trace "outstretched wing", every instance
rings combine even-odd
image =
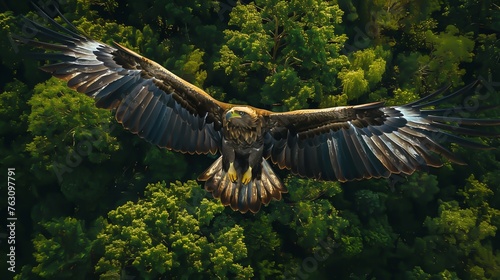
[[[173,150],[188,153],[216,153],[221,144],[221,116],[223,111],[232,105],[219,102],[197,87],[188,83],[156,63],[116,43],[112,46],[98,42],[80,34],[65,18],[59,15],[68,23],[69,29],[60,25],[42,11],[38,10],[57,29],[53,30],[27,19],[37,39],[15,38],[21,42],[47,51],[36,55],[42,60],[59,61],[54,64],[42,66],[41,69],[57,77],[68,81],[68,86],[95,99],[97,108],[114,109],[116,118],[125,128],[156,145]]]
[[[361,105],[312,110],[303,110],[271,114],[267,117],[270,131],[265,139],[267,156],[281,168],[287,168],[300,175],[324,180],[335,180],[344,181],[385,177],[395,173],[411,174],[416,170],[429,166],[438,167],[442,165],[441,160],[433,154],[438,154],[456,163],[463,164],[463,162],[441,144],[447,142],[455,143],[465,146],[484,149],[489,147],[458,136],[498,136],[498,134],[485,132],[470,128],[470,126],[493,126],[500,125],[500,120],[474,119],[449,116],[458,109],[421,109],[427,107],[437,105],[448,99],[468,91],[475,85],[471,84],[463,89],[433,101],[429,100],[445,91],[444,88],[418,101],[402,106],[384,107],[382,102]]]

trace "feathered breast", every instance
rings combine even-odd
[[[227,129],[227,135],[226,139],[230,140],[238,145],[243,146],[248,146],[253,144],[254,143],[258,142],[260,134],[259,133],[258,134],[256,129],[248,129],[229,125]]]

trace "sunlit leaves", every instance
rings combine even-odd
[[[35,88],[34,95],[30,100],[31,112],[28,118],[29,123],[28,131],[32,137],[31,141],[26,144],[26,150],[35,160],[32,168],[34,176],[43,182],[55,181],[61,184],[61,189],[70,201],[89,201],[102,194],[102,189],[97,184],[83,192],[86,187],[82,182],[89,183],[93,180],[82,181],[82,178],[98,180],[102,183],[106,182],[101,174],[93,174],[91,164],[98,164],[110,159],[110,155],[119,149],[118,141],[110,133],[116,125],[111,125],[111,114],[104,110],[96,110],[92,100],[84,95],[75,92],[67,88],[62,81],[51,79]],[[81,168],[75,169],[78,165]],[[87,165],[82,164],[84,161]]]
[[[118,149],[116,139],[112,138],[107,132],[110,126],[111,116],[109,112],[105,110],[96,110],[92,99],[68,89],[64,82],[56,79],[51,79],[44,84],[36,86],[34,94],[29,103],[32,108],[29,118],[29,125],[28,129],[35,137],[34,141],[27,146],[27,150],[31,152],[34,156],[47,155],[55,152],[59,144],[63,143],[75,147],[85,140],[94,138],[102,141],[94,141],[87,143],[94,148],[109,151],[113,151]],[[102,157],[97,157],[94,162],[100,162],[107,157],[103,155]],[[53,144],[47,145],[44,141],[49,141]],[[82,149],[93,149],[90,147],[82,147]]]
[[[343,91],[347,95],[349,99],[356,99],[368,91],[369,87],[368,86],[368,81],[365,79],[364,70],[358,69],[359,70],[347,71],[339,73],[339,77],[342,81]]]
[[[203,64],[203,57],[204,53],[199,49],[195,49],[187,55],[181,57],[176,61],[176,65],[182,72],[178,75],[182,75],[184,79],[192,80],[193,84],[199,87],[202,87],[205,80],[207,76],[207,71],[199,69]]]
[[[69,218],[61,218],[41,224],[46,234],[39,233],[33,240],[33,244],[35,249],[34,256],[38,265],[32,269],[35,274],[43,278],[61,278],[72,277],[76,279],[86,279],[85,272],[90,266],[90,260],[89,255],[91,247],[91,242],[85,234],[82,221],[67,217]]]
[[[471,252],[473,248],[480,245],[478,242],[490,236],[494,236],[496,232],[497,228],[490,223],[491,216],[486,216],[478,215],[478,209],[468,208],[463,209],[458,207],[457,203],[449,202],[451,203],[443,203],[438,210],[440,210],[439,217],[427,220],[426,224],[431,232],[437,234],[442,234],[446,243],[457,246],[463,249],[463,253],[467,255]]]
[[[471,62],[473,56],[472,51],[474,47],[474,41],[465,36],[458,34],[459,30],[454,25],[449,25],[446,29],[446,31],[436,34],[430,30],[425,33],[425,38],[427,45],[432,52],[429,57],[425,56],[420,60],[421,65],[426,65],[430,71],[435,73],[434,82],[437,85],[449,82],[456,86],[460,85],[460,77],[465,73],[465,69],[460,69],[459,64],[463,62]]]
[[[461,192],[460,190],[460,194],[464,196],[465,202],[468,205],[474,207],[483,206],[487,206],[487,202],[488,198],[492,196],[494,193],[489,187],[488,185],[475,179],[474,175],[471,175],[467,180],[467,184]]]
[[[105,247],[105,252],[96,267],[99,274],[109,274],[111,270],[117,272],[127,269],[134,269],[142,278],[147,276],[172,275],[182,274],[191,278],[198,278],[208,274],[225,279],[230,279],[234,277],[245,279],[253,275],[253,269],[244,263],[247,253],[243,228],[233,223],[222,222],[217,224],[217,217],[225,208],[215,201],[204,198],[204,191],[195,182],[191,181],[185,184],[172,183],[168,189],[165,184],[159,184],[148,185],[144,198],[135,203],[129,202],[109,213],[109,223],[99,237],[98,243]],[[210,210],[203,213],[199,210]],[[209,226],[212,222],[216,226]]]
[[[492,208],[487,204],[488,197],[492,195],[492,191],[488,188],[486,184],[480,182],[472,176],[468,179],[467,185],[460,192],[465,198],[465,205],[461,206],[456,201],[442,202],[439,208],[439,212],[437,217],[433,218],[428,217],[425,222],[426,227],[429,229],[431,236],[424,238],[432,249],[432,254],[439,254],[434,244],[441,244],[442,248],[456,252],[458,258],[462,258],[466,260],[464,265],[470,268],[470,275],[474,275],[480,277],[498,275],[498,268],[500,264],[500,260],[497,256],[493,257],[491,254],[492,245],[489,239],[497,234],[498,226],[498,219],[500,212],[498,209]],[[445,265],[444,260],[437,265]],[[488,262],[488,266],[478,265]]]
[[[342,69],[338,76],[342,84],[342,91],[348,98],[348,100],[355,100],[367,93],[381,81],[386,68],[386,61],[383,56],[385,52],[380,49],[367,49],[354,52],[350,58],[351,64],[346,68]]]
[[[405,90],[398,88],[393,91],[393,97],[388,100],[386,104],[389,105],[395,105],[406,104],[419,99],[419,97],[414,90]]]

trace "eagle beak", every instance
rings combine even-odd
[[[225,117],[227,122],[228,121],[230,120],[228,119],[235,118],[241,118],[241,115],[237,113],[237,112],[233,110],[229,110],[226,114]]]

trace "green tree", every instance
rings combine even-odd
[[[429,75],[432,80],[428,80],[429,84],[435,87],[448,82],[455,86],[460,85],[460,77],[465,73],[465,69],[460,69],[459,64],[465,62],[471,62],[473,57],[474,41],[466,36],[459,34],[459,30],[454,25],[449,25],[444,32],[437,34],[429,30],[425,32],[425,41],[427,46],[431,51],[430,55],[421,57],[419,61],[420,67],[433,74]]]
[[[342,69],[338,76],[342,83],[342,92],[347,95],[348,100],[358,100],[363,95],[374,89],[377,84],[381,81],[386,67],[386,61],[384,57],[388,55],[388,53],[380,48],[370,49],[360,50],[353,53],[349,67]]]
[[[226,43],[221,48],[221,60],[215,63],[216,68],[222,69],[230,78],[231,86],[238,89],[238,93],[234,98],[248,102],[259,102],[268,105],[281,103],[287,108],[292,109],[307,108],[309,102],[320,102],[329,95],[336,91],[336,76],[340,69],[347,61],[346,57],[339,54],[346,37],[335,33],[335,26],[341,22],[342,11],[337,6],[325,1],[268,1],[262,0],[246,5],[239,4],[231,10],[229,25],[236,27],[224,31]]]
[[[73,218],[68,217],[66,218],[61,218],[46,222],[41,225],[45,234],[38,233],[33,240],[35,250],[34,254],[35,260],[38,264],[31,271],[39,277],[53,279],[66,279],[70,277],[77,279],[86,279],[86,276],[91,268],[90,257],[91,241],[85,233],[83,223]]]
[[[225,209],[217,201],[204,199],[205,193],[193,180],[183,184],[179,182],[172,183],[168,189],[164,183],[151,184],[147,187],[144,198],[135,203],[129,202],[110,212],[108,217],[109,222],[99,236],[94,246],[104,249],[103,255],[99,260],[96,266],[96,271],[103,278],[116,278],[124,272],[142,279],[154,279],[160,277],[175,277],[180,276],[192,278],[202,278],[209,275],[224,279],[245,279],[253,276],[253,269],[246,263],[247,249],[243,228],[226,216],[219,214]]]

